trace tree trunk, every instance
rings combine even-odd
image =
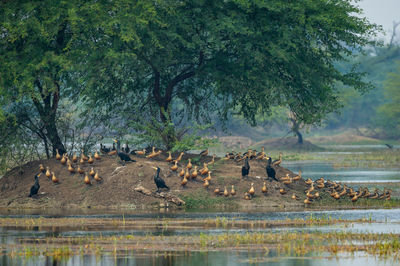
[[[299,144],[303,144],[303,139],[302,135],[299,130],[293,132],[297,135],[298,141],[297,143]]]
[[[290,118],[290,119],[292,123],[292,129],[291,129],[296,135],[298,139],[297,143],[299,144],[303,144],[303,139],[302,135],[300,131],[300,126],[296,119],[294,118]]]
[[[57,130],[55,121],[49,121],[47,125],[46,123],[46,135],[52,144],[52,152],[54,157],[56,155],[56,151],[58,148],[59,153],[62,154],[66,153],[66,150],[60,138]]]

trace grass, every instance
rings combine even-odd
[[[186,203],[185,206],[186,209],[205,209],[209,210],[216,209],[222,206],[224,207],[228,207],[233,209],[238,208],[238,204],[237,203],[232,201],[232,199],[223,197],[213,197],[208,194],[209,193],[204,193],[204,189],[199,189],[194,192],[189,194],[184,194],[180,195],[180,198]]]

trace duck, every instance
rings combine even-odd
[[[85,161],[81,156],[79,163],[80,161],[80,164],[84,164],[85,162]]]
[[[211,161],[207,164],[212,165],[214,165],[215,161],[215,157],[217,156],[213,155]]]
[[[71,173],[75,173],[75,169],[73,168],[71,164],[68,164],[68,171]]]
[[[145,155],[146,153],[146,149],[142,149],[144,150],[137,150],[134,152],[138,155]]]
[[[186,168],[190,170],[192,167],[191,159],[188,159],[188,163],[186,167]]]
[[[188,169],[186,169],[185,176],[186,179],[189,179],[191,175],[190,174],[190,170]]]
[[[80,168],[79,164],[77,170],[79,174],[83,174],[84,172],[84,170]]]
[[[249,194],[253,196],[255,194],[254,183],[251,183],[251,187],[249,191]]]
[[[377,199],[379,196],[378,189],[375,189],[374,192],[375,193],[368,198],[372,199]]]
[[[202,157],[203,156],[207,156],[209,152],[208,147],[207,149],[202,151],[201,153],[200,151],[200,156]]]
[[[251,194],[250,194],[247,192],[245,192],[244,197],[245,200],[251,200],[252,198]]]
[[[292,182],[292,178],[291,179],[290,177],[282,182],[286,185],[293,183]]]
[[[318,190],[319,189],[325,188],[325,184],[323,183],[318,183],[317,186]]]
[[[268,190],[267,189],[266,182],[264,182],[262,189],[262,193],[266,194]]]
[[[225,185],[224,189],[224,193],[222,194],[226,197],[230,196],[229,195],[229,193]]]
[[[161,150],[156,152],[155,149],[154,145],[152,148],[152,152],[148,155],[147,154],[146,158],[153,158],[161,154],[162,151]]]
[[[211,180],[211,170],[210,172],[209,170],[208,175],[204,180],[212,181]]]
[[[262,145],[261,150],[260,152],[256,154],[256,159],[262,159],[263,158],[265,154],[264,149],[264,145],[263,147]]]
[[[304,201],[304,204],[308,204],[307,205],[311,204],[311,200],[308,198],[307,197]]]
[[[282,153],[279,154],[279,159],[275,160],[272,162],[272,166],[280,166],[280,165],[282,161]]]
[[[221,194],[220,193],[220,189],[219,188],[215,188],[214,190],[214,194],[217,195]]]
[[[209,170],[207,164],[208,163],[203,163],[203,167],[200,171],[200,174],[203,175],[207,174]]]
[[[177,162],[178,163],[176,160],[175,163],[173,166],[172,165],[170,169],[173,171],[176,171],[178,168]]]
[[[100,182],[102,179],[99,175],[97,170],[95,176],[94,174],[94,179],[98,182]]]
[[[208,188],[209,186],[210,185],[208,180],[206,178],[204,181],[203,187],[204,185],[204,188]]]
[[[287,191],[283,188],[282,187],[279,191],[281,195],[283,195],[287,193]]]
[[[93,159],[91,154],[89,154],[88,164],[89,162],[89,164],[93,164],[94,163],[94,159]]]
[[[84,150],[82,148],[81,150],[81,157],[84,161],[88,161],[89,158],[84,154]]]
[[[274,168],[271,165],[272,160],[270,156],[268,159],[268,160],[266,168],[267,177],[270,178],[274,179],[274,180],[279,182],[277,178],[274,176],[276,176],[276,172]]]
[[[31,186],[30,190],[30,194],[27,196],[30,197],[37,195],[40,188],[39,180],[38,178],[40,177],[41,173],[39,173],[34,176],[35,181],[34,185]]]
[[[242,175],[242,178],[246,177],[247,176],[248,176],[250,168],[249,161],[248,157],[246,157],[244,166],[243,166],[241,171]]]
[[[181,152],[179,156],[178,156],[176,160],[175,158],[175,161],[180,162],[182,160],[184,153],[185,152]]]
[[[74,153],[72,159],[72,160],[75,164],[78,160],[78,158],[76,154],[77,153]]]
[[[234,186],[235,185],[231,185],[231,189],[230,193],[232,196],[236,195],[236,192]]]
[[[65,155],[63,155],[60,161],[62,165],[65,165],[67,161]]]
[[[61,155],[59,153],[58,149],[56,149],[56,160],[60,160],[61,159]]]
[[[167,188],[165,189],[169,190],[169,188],[166,184],[164,180],[160,177],[160,171],[161,171],[160,167],[156,166],[158,167],[151,167],[156,170],[156,175],[154,177],[154,181],[157,187],[157,191],[158,193],[160,189]]]
[[[291,198],[295,200],[299,200],[300,199],[297,195],[296,196],[294,192],[291,197]]]
[[[44,164],[40,164],[39,167],[40,172],[45,172],[46,170],[46,168],[42,165]]]
[[[166,159],[167,162],[171,162],[173,160],[172,157],[170,150],[169,153],[168,151],[169,155]]]
[[[301,179],[301,175],[302,173],[300,169],[299,172],[297,176],[293,177],[293,181],[297,181]]]
[[[117,145],[116,153],[119,157],[121,161],[123,164],[123,165],[127,162],[136,162],[135,160],[131,159],[129,155],[125,153],[120,151],[120,141],[116,139],[113,141],[118,144]]]
[[[180,172],[179,171],[179,176],[182,177],[185,175],[185,172],[183,168],[182,168]]]
[[[93,167],[92,167],[89,173],[89,175],[93,177],[95,175],[95,171],[94,171]]]
[[[46,167],[46,175],[45,173],[46,177],[51,178],[52,176],[51,171],[50,173],[50,168],[48,167]]]
[[[351,199],[352,202],[356,202],[358,200],[358,196],[356,193]]]
[[[194,180],[197,176],[198,175],[197,166],[196,167],[195,165],[194,170],[191,175],[191,176]]]
[[[88,175],[86,174],[85,173],[84,182],[85,184],[90,185],[91,185],[91,181]]]
[[[313,181],[309,178],[304,182],[308,185],[314,184],[313,183]]]
[[[117,150],[115,146],[115,139],[113,143],[112,145],[113,145],[112,149],[108,152],[108,155],[116,155],[117,154]]]
[[[59,180],[55,175],[53,171],[52,174],[52,179],[51,179],[53,183],[58,183],[59,181]]]
[[[94,157],[96,160],[100,160],[101,158],[101,157],[97,151],[96,151],[94,155]]]

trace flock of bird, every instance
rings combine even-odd
[[[336,200],[348,196],[354,202],[360,198],[381,199],[389,200],[391,197],[391,190],[384,189],[380,194],[377,188],[372,194],[367,188],[359,188],[357,192],[353,188],[322,178],[315,181],[308,179],[304,181],[308,188],[304,191],[305,195],[304,204],[311,204],[313,200],[320,198],[320,191],[326,191]],[[301,170],[297,176],[291,177],[287,174],[283,177],[277,178],[275,168],[279,166],[282,162],[282,153],[277,160],[272,161],[272,158],[266,155],[263,146],[261,152],[250,149],[246,153],[236,152],[227,153],[222,160],[232,160],[237,163],[244,161],[241,171],[242,178],[246,178],[250,172],[249,160],[268,161],[265,167],[267,178],[271,183],[273,180],[281,184],[278,192],[282,195],[288,193],[289,185],[302,180]],[[184,166],[180,166],[185,152],[181,152],[174,160],[170,151],[168,155],[165,161],[171,164],[170,171],[176,173],[181,179],[180,186],[185,187],[190,180],[199,180],[198,176],[202,178],[203,185],[207,190],[210,185],[212,179],[210,170],[207,166],[215,164],[215,154],[209,162],[203,162],[202,168],[193,164],[191,159],[188,159]],[[56,157],[62,165],[66,165],[68,171],[72,174],[78,173],[84,176],[83,180],[86,185],[92,185],[91,177],[99,183],[103,180],[99,175],[98,171],[94,171],[93,166],[89,171],[84,169],[86,164],[93,165],[96,160],[101,160],[101,156],[97,151],[93,155],[85,156],[83,149],[79,157],[74,153],[71,160],[67,154],[60,155],[57,150]],[[162,154],[161,150],[156,151],[155,147],[148,153],[145,149],[141,150],[131,151],[127,143],[121,151],[119,140],[114,140],[113,147],[109,149],[100,143],[100,153],[108,155],[118,155],[122,163],[131,162],[135,162],[130,155],[142,156],[149,159],[154,158]],[[39,177],[43,172],[54,183],[59,183],[59,179],[54,174],[49,167],[45,167],[41,164],[39,167],[40,173],[35,175],[35,182],[30,191],[29,197],[36,195],[40,187],[39,182]],[[161,167],[153,167],[156,171],[154,181],[157,187],[157,193],[162,189],[169,189],[165,182],[160,176]],[[229,191],[226,185],[223,190],[217,187],[214,190],[215,195],[234,196],[238,193],[232,184]],[[251,200],[257,193],[252,182],[250,189],[244,193],[244,199]],[[262,194],[268,194],[268,189],[265,181],[261,190]],[[206,149],[199,154],[200,158],[207,156],[210,150]],[[295,200],[300,200],[300,197],[293,193],[291,198]]]

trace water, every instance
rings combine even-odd
[[[302,177],[307,178],[311,178],[313,181],[321,177],[325,179],[329,179],[333,181],[360,182],[400,182],[400,169],[390,169],[374,168],[352,167],[333,167],[333,163],[319,162],[286,162],[281,165],[287,168],[292,171],[296,173],[300,170],[302,171]]]

